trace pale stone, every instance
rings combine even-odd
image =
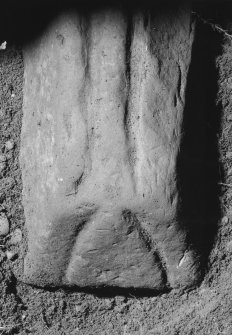
[[[19,244],[22,240],[22,233],[21,229],[17,228],[18,229],[15,229],[11,236],[10,240],[10,244],[14,245]]]
[[[193,286],[199,276],[197,260],[186,240],[186,232],[178,220],[179,198],[176,183],[176,164],[181,137],[187,75],[191,59],[191,50],[193,38],[190,8],[182,7],[173,14],[151,15],[147,17],[140,13],[134,14],[131,22],[123,11],[103,10],[92,14],[88,20],[73,12],[62,15],[49,26],[43,36],[24,48],[25,77],[24,86],[24,109],[20,157],[23,181],[23,199],[28,235],[28,250],[24,265],[24,281],[41,286],[74,285],[81,287],[109,286],[160,289]]]
[[[14,142],[12,140],[8,140],[5,144],[5,148],[8,150],[12,150],[14,147]]]
[[[5,50],[7,45],[7,43],[5,40],[0,46],[0,50]]]
[[[9,222],[7,217],[4,213],[0,213],[0,236],[6,236],[9,232]]]
[[[226,216],[225,215],[222,219],[222,224],[227,224],[229,222],[229,218]]]
[[[232,241],[229,241],[226,245],[226,249],[228,252],[232,252]]]
[[[6,168],[6,162],[1,162],[0,160],[0,173],[3,173]]]
[[[5,155],[1,154],[0,155],[0,162],[5,162],[7,159]]]
[[[6,256],[8,260],[13,260],[14,258],[17,254],[17,253],[13,251],[8,251],[7,249],[6,254]]]

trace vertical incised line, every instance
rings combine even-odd
[[[125,53],[126,71],[125,69],[126,75],[126,85],[127,89],[125,107],[124,120],[124,124],[126,136],[127,140],[129,140],[129,133],[130,131],[128,126],[129,118],[129,107],[130,99],[131,79],[131,46],[133,30],[132,15],[131,13],[128,13],[127,18],[127,27],[126,38],[125,49]]]
[[[131,123],[132,104],[131,103],[131,65],[132,45],[132,41],[134,33],[134,26],[133,13],[129,10],[127,10],[127,29],[126,33],[125,54],[125,66],[126,88],[126,96],[124,114],[124,121],[123,119],[125,133],[127,152],[128,161],[134,190],[136,193],[136,187],[134,175],[134,154],[132,142]]]
[[[89,27],[91,23],[89,17],[83,16],[80,23],[80,27],[82,38],[82,61],[84,65],[84,72],[83,85],[81,90],[79,100],[80,98],[82,109],[82,115],[85,122],[86,130],[86,158],[85,162],[84,175],[89,173],[92,164],[91,161],[90,141],[89,126],[88,100],[90,93],[90,65],[89,56],[90,42],[91,44],[90,37],[90,29]]]

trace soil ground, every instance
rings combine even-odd
[[[221,56],[217,58],[219,90],[218,97],[220,109],[220,129],[217,134],[221,169],[220,190],[221,217],[218,221],[214,243],[208,258],[207,271],[201,284],[196,288],[188,292],[172,291],[157,295],[144,292],[118,292],[110,291],[86,292],[68,291],[63,289],[53,290],[46,290],[25,285],[20,280],[23,257],[26,249],[23,210],[21,200],[21,191],[22,185],[18,158],[19,154],[21,121],[22,113],[23,60],[20,48],[8,42],[6,50],[0,50],[0,149],[7,159],[6,168],[1,172],[0,181],[0,211],[7,215],[10,225],[10,234],[0,240],[0,334],[72,335],[76,334],[85,335],[165,335],[207,335],[232,334],[232,198],[232,122],[230,97],[231,93],[230,84],[232,79],[231,68],[232,42],[226,37]],[[18,244],[11,244],[11,234],[19,227],[24,235],[22,242]],[[13,140],[15,147],[11,150],[6,150],[5,143],[9,140]],[[9,251],[13,253],[9,258]]]

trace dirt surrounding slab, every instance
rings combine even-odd
[[[185,119],[187,129],[191,130],[190,125],[200,126],[190,131],[192,141],[186,137],[187,148],[191,144],[192,155],[197,161],[196,167],[201,165],[202,178],[195,170],[193,177],[200,182],[196,191],[192,185],[194,198],[200,192],[204,192],[212,200],[202,206],[202,212],[207,211],[206,218],[213,216],[219,218],[209,231],[205,228],[206,233],[212,232],[211,244],[200,247],[210,254],[206,261],[206,270],[204,279],[197,289],[189,291],[174,290],[157,295],[151,291],[103,290],[80,292],[62,289],[52,290],[41,289],[23,284],[20,279],[22,272],[22,261],[26,251],[26,232],[24,228],[24,216],[21,198],[22,184],[19,163],[19,153],[22,112],[23,61],[21,49],[17,46],[8,42],[6,50],[0,50],[0,147],[1,151],[0,210],[8,218],[10,233],[0,238],[0,334],[29,334],[72,335],[76,334],[87,335],[130,335],[181,335],[232,334],[232,208],[231,204],[232,160],[231,73],[232,40],[219,32],[213,30],[211,26],[198,21],[197,42],[195,46],[195,59],[190,70],[192,86],[187,95],[193,109],[191,115]],[[220,215],[213,205],[215,191],[220,203]],[[203,149],[197,139],[202,140],[206,135],[208,139]],[[219,92],[217,95],[217,85],[212,84],[216,78],[219,84]],[[205,98],[204,103],[198,98],[200,93]],[[218,97],[218,108],[214,107],[216,96]],[[203,186],[204,180],[208,182],[206,191]],[[206,154],[208,160],[201,163]],[[198,199],[190,198],[199,205]],[[199,232],[196,238],[205,232]],[[195,149],[199,155],[194,156]],[[190,207],[186,203],[186,211]]]

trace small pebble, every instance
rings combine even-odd
[[[230,176],[232,175],[232,168],[231,168],[227,171],[227,175]]]
[[[76,335],[80,334],[79,331],[80,329],[78,327],[76,328],[72,331],[70,335]]]
[[[226,248],[228,252],[232,252],[232,241],[229,241],[226,246]]]
[[[232,152],[227,152],[226,154],[226,158],[229,159],[231,159],[232,157]]]
[[[75,308],[76,312],[79,313],[82,311],[82,306],[80,305],[76,305]]]
[[[222,224],[227,224],[229,222],[229,218],[226,216],[225,215],[222,219]]]
[[[5,214],[3,212],[0,216],[0,236],[6,236],[9,232],[9,222]]]
[[[17,254],[16,252],[10,251],[6,251],[6,256],[8,260],[12,260]]]
[[[5,40],[2,44],[1,42],[0,49],[1,50],[5,50],[7,45],[7,43]]]
[[[22,231],[18,228],[12,233],[11,237],[10,242],[12,245],[16,245],[20,243],[22,240]]]
[[[0,162],[5,162],[7,159],[5,155],[1,154],[0,155]]]
[[[232,114],[229,114],[227,117],[228,122],[229,121],[232,121]]]
[[[14,147],[14,142],[12,140],[8,140],[5,144],[5,148],[8,150],[12,150]]]
[[[1,173],[5,170],[6,166],[6,163],[4,162],[0,162],[0,173]]]
[[[88,305],[84,303],[85,304],[79,304],[75,306],[76,313],[78,313],[85,314],[88,309]]]

